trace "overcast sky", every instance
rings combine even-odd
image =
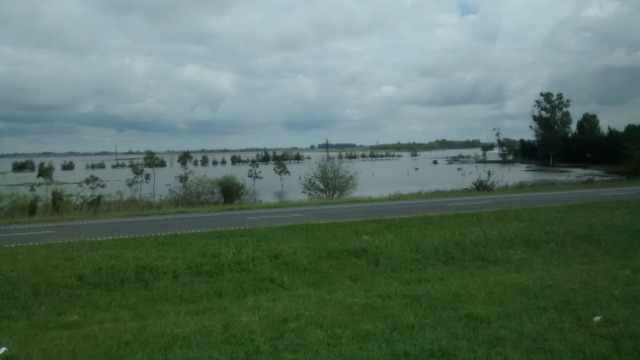
[[[441,138],[487,140],[493,127],[500,127],[505,137],[532,137],[528,128],[533,102],[540,91],[562,92],[574,101],[571,109],[575,122],[584,111],[598,113],[604,126],[622,128],[628,123],[640,123],[640,1],[542,0],[446,1],[424,0],[90,0],[0,0],[0,152],[63,151],[93,151],[119,149],[147,150],[295,146],[307,147],[325,140],[369,144],[403,141],[423,142]]]

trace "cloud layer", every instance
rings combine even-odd
[[[640,14],[640,5],[625,2],[572,0],[560,3],[551,0],[481,1],[368,0],[311,2],[296,0],[240,1],[170,0],[21,1],[0,2],[0,152],[106,150],[118,143],[120,148],[163,150],[261,146],[308,146],[328,138],[333,141],[363,143],[477,138],[486,139],[494,127],[501,127],[506,137],[530,137],[528,122],[533,100],[540,91],[564,92],[573,102],[574,119],[584,111],[597,112],[605,124],[618,127],[640,120],[640,37],[636,24]]]

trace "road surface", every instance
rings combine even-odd
[[[118,238],[149,235],[160,235],[226,229],[306,223],[311,223],[421,215],[426,214],[484,211],[531,206],[539,206],[628,199],[640,199],[640,187],[619,188],[497,195],[399,201],[387,201],[352,204],[222,212],[198,213],[175,215],[103,219],[94,220],[0,226],[0,246],[32,245],[41,243],[86,240],[104,240]]]

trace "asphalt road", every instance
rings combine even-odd
[[[389,201],[353,204],[256,210],[141,217],[115,218],[95,220],[0,226],[0,245],[8,246],[27,245],[51,242],[61,242],[81,240],[101,240],[148,235],[157,235],[237,228],[268,226],[302,223],[311,223],[421,215],[426,214],[482,211],[533,206],[558,205],[562,204],[629,199],[640,199],[640,187],[620,188],[515,194],[400,201]]]

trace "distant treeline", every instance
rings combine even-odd
[[[582,163],[617,164],[627,161],[636,154],[640,148],[640,124],[628,124],[623,131],[608,127],[606,133],[600,129],[598,120],[593,127],[587,131],[576,130],[568,136],[562,137],[561,144],[558,148],[555,157],[558,161]],[[520,139],[518,153],[523,159],[545,162],[548,155],[544,149],[539,147],[536,141]]]
[[[353,148],[362,147],[364,146],[359,146],[355,144],[349,143],[328,143],[329,149],[342,149]],[[327,143],[322,143],[317,145],[318,150],[319,149],[327,149]],[[311,149],[315,148],[312,144]]]
[[[419,150],[423,151],[451,149],[457,149],[480,148],[487,145],[489,145],[478,140],[468,140],[458,141],[442,139],[426,143],[418,143],[414,142],[403,143],[399,142],[394,144],[382,144],[369,147],[374,150],[387,150],[404,151]]]
[[[260,163],[267,163],[274,162],[272,163],[283,162],[300,162],[304,160],[304,156],[300,152],[284,151],[279,154],[274,150],[271,154],[267,151],[263,151],[262,153],[258,153],[253,157],[243,157],[239,155],[231,155],[230,160],[232,165],[241,164],[247,164],[252,162],[250,161],[256,160]]]
[[[35,153],[8,153],[0,154],[0,158],[7,157],[18,157],[35,156],[42,157],[75,156],[117,155],[112,151],[88,152],[68,152],[60,153],[45,151],[47,152]],[[229,149],[226,148],[220,149],[204,149],[189,151],[192,153],[218,153],[241,152],[265,151],[300,150],[306,149],[299,147],[286,147],[270,148],[260,147],[262,148],[254,147],[249,148]],[[131,155],[143,155],[151,150],[140,151],[138,150],[130,150],[123,152],[118,152],[118,154]],[[164,153],[180,153],[185,152],[182,150],[165,150]]]

